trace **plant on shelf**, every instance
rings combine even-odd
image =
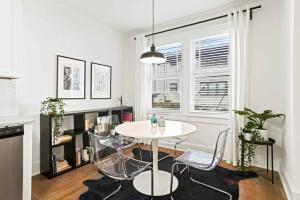
[[[47,97],[46,100],[42,101],[41,103],[41,107],[40,112],[43,114],[49,115],[53,118],[54,122],[54,126],[53,135],[54,139],[58,139],[59,137],[59,129],[62,125],[62,123],[64,118],[64,114],[65,112],[64,107],[66,104],[59,98],[55,98]]]
[[[116,125],[113,121],[109,126],[110,135],[113,136],[115,135],[115,129]]]
[[[239,139],[240,139],[238,143],[239,149],[240,154],[241,152],[241,157],[239,160],[239,165],[238,165],[240,169],[243,173],[247,173],[246,172],[250,166],[252,161],[255,157],[255,154],[256,144],[254,144],[254,142],[255,141],[263,140],[262,139],[259,132],[256,129],[256,124],[251,121],[248,121],[243,128],[241,128]],[[242,140],[247,140],[245,139],[249,136],[247,135],[251,135],[250,140],[251,141],[253,141],[253,142],[246,142],[242,143]]]
[[[263,141],[268,139],[267,131],[264,127],[265,122],[269,119],[274,118],[285,116],[284,114],[273,114],[271,110],[266,110],[261,113],[258,113],[249,108],[244,108],[244,110],[235,110],[235,113],[242,116],[246,117],[246,122],[244,127],[242,127],[240,132],[239,139],[240,139],[238,143],[240,154],[241,152],[241,157],[239,161],[239,167],[242,172],[245,173],[248,169],[251,164],[252,161],[255,157],[255,152],[256,146],[255,141]],[[242,140],[246,140],[251,142],[244,142],[242,146]]]
[[[235,113],[239,115],[244,116],[246,117],[248,121],[253,122],[253,125],[255,129],[259,132],[263,140],[268,140],[268,131],[269,130],[265,129],[264,125],[266,121],[272,118],[284,117],[286,115],[282,114],[274,114],[273,115],[272,110],[266,110],[261,113],[258,113],[249,108],[246,108],[245,106],[244,110],[235,110]]]

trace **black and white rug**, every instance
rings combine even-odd
[[[212,171],[203,171],[191,168],[191,174],[193,178],[200,181],[229,192],[232,196],[234,200],[238,200],[239,194],[239,188],[238,183],[240,180],[247,179],[238,171],[232,171],[218,166]],[[179,185],[177,189],[173,194],[174,200],[222,200],[228,199],[228,197],[213,190],[191,182],[187,173],[180,175],[176,172],[175,175],[178,179]],[[88,180],[83,183],[88,187],[88,191],[84,193],[80,196],[80,200],[100,200],[116,189],[118,186],[115,181],[106,177],[104,177],[97,180]],[[149,197],[138,192],[134,187],[132,181],[125,181],[120,191],[108,200],[144,200],[149,199]],[[159,169],[170,172],[173,160],[172,158],[168,158],[159,162]],[[150,160],[149,152],[144,150],[142,152],[143,160]],[[155,197],[154,200],[170,200],[170,195],[159,197]],[[139,158],[139,149],[133,149],[133,151],[135,158]],[[169,154],[167,154],[159,151],[159,159]],[[251,178],[258,177],[254,172],[246,177]]]

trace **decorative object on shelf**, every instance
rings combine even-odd
[[[123,117],[123,122],[132,122],[133,121],[133,117],[132,113],[126,112],[124,112]]]
[[[283,117],[286,115],[282,114],[274,114],[273,115],[272,110],[266,110],[261,113],[258,113],[250,109],[245,107],[244,110],[235,110],[235,113],[242,116],[245,116],[249,122],[252,122],[255,129],[259,132],[261,136],[264,141],[268,141],[268,131],[269,130],[265,129],[264,125],[267,120],[273,118]]]
[[[111,99],[111,86],[112,72],[112,68],[111,66],[95,63],[91,63],[91,99]]]
[[[85,87],[86,65],[86,61],[68,57],[58,55],[57,58],[57,96],[58,98],[67,99],[85,99]]]
[[[118,106],[122,107],[123,105],[123,99],[121,95],[119,98],[118,96]]]
[[[157,118],[155,113],[153,113],[151,119],[150,118],[152,128],[156,128],[157,126]]]
[[[165,120],[163,116],[160,116],[158,122],[158,126],[161,127],[165,127]]]
[[[42,114],[49,115],[53,118],[54,122],[53,137],[54,141],[58,139],[60,135],[59,129],[62,125],[62,124],[64,117],[65,109],[64,111],[64,107],[66,104],[61,100],[63,99],[47,97],[46,100],[42,101],[41,103],[41,107],[40,111]]]
[[[90,122],[87,118],[85,121],[85,131],[88,131],[90,127]]]
[[[80,150],[82,149],[78,148],[76,150],[76,166],[82,165],[81,164],[81,154]]]
[[[154,43],[154,9],[154,0],[152,0],[152,43],[150,51],[144,53],[140,56],[140,60],[142,63],[149,64],[158,64],[165,63],[166,61],[164,54],[160,53],[161,52],[156,51]]]
[[[89,156],[88,149],[82,149],[81,152],[81,156],[83,161],[85,162],[89,161]]]
[[[113,136],[115,135],[115,129],[116,125],[113,121],[110,126],[110,135]]]

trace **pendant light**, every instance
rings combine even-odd
[[[165,55],[161,53],[157,51],[156,51],[154,43],[154,0],[152,0],[152,43],[150,51],[144,53],[140,56],[140,60],[142,63],[149,64],[160,64],[166,62],[166,60],[164,56]]]

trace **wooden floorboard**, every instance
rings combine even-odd
[[[34,176],[32,179],[32,200],[75,200],[80,198],[78,197],[88,189],[83,185],[83,181],[90,179],[99,179],[100,176],[96,169],[92,164],[88,164],[77,169],[60,176],[52,179],[48,179],[41,175]],[[239,182],[240,194],[240,200],[285,200],[287,199],[285,194],[279,177],[276,172],[275,179],[275,184],[273,184],[268,180],[261,176],[251,179],[243,180]],[[237,170],[237,168],[225,163],[221,163],[221,166],[233,170]],[[164,151],[168,153],[173,153],[173,151],[165,148],[160,148],[160,151]]]

